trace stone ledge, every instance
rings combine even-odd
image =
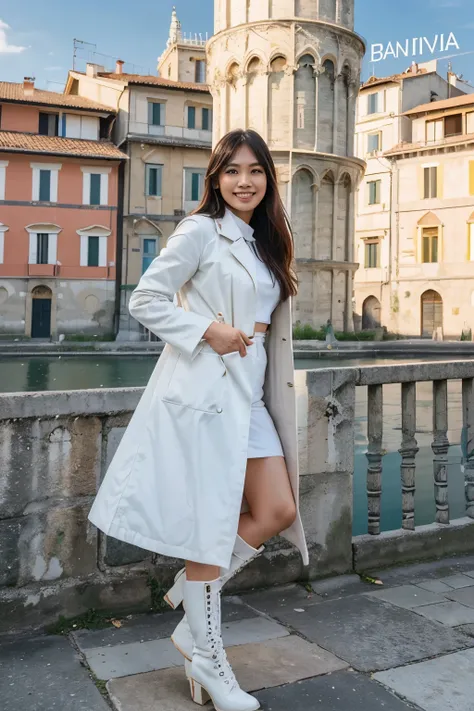
[[[354,569],[358,573],[370,571],[379,568],[383,568],[430,559],[434,560],[453,555],[460,555],[474,553],[474,520],[466,517],[454,520],[448,525],[432,524],[417,527],[414,532],[401,530],[384,532],[377,536],[364,535],[353,538],[353,547]]]

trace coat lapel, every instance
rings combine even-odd
[[[254,256],[249,245],[248,245],[230,211],[227,209],[223,218],[219,218],[215,220],[218,232],[225,237],[233,241],[229,248],[233,255],[241,264],[249,274],[252,280],[255,289],[257,288],[256,265]]]

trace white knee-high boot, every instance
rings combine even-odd
[[[264,548],[262,545],[259,550],[255,549],[248,544],[239,536],[237,536],[229,570],[220,576],[221,588],[251,561],[263,552]],[[193,640],[187,619],[186,614],[176,628],[171,637],[173,643],[178,650],[186,659],[191,660],[193,645]],[[175,579],[175,583],[165,598],[170,605],[170,600],[174,601],[172,607],[176,607],[183,602],[184,583],[186,578],[185,573],[185,568],[177,574]]]
[[[260,707],[259,701],[240,688],[229,663],[223,646],[221,634],[221,607],[220,602],[221,580],[208,582],[184,581],[184,603],[190,628],[194,641],[192,661],[186,663],[186,672],[189,680],[192,698],[196,703],[203,705],[211,699],[217,711],[257,711]]]

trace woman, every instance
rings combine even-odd
[[[263,550],[263,542],[280,533],[298,546],[307,565],[308,554],[298,509],[298,464],[290,297],[296,293],[291,233],[277,187],[275,167],[266,143],[255,131],[234,130],[222,138],[212,155],[206,177],[204,198],[198,210],[180,223],[168,243],[143,276],[130,301],[130,313],[167,344],[108,471],[88,518],[107,535],[162,554],[187,560],[166,598],[173,608],[183,602],[186,614],[171,639],[186,658],[186,669],[194,701],[203,704],[211,697],[217,711],[255,711],[259,702],[239,688],[223,650],[220,626],[220,592],[224,583]]]

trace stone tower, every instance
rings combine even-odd
[[[294,319],[319,328],[330,319],[336,329],[352,330],[352,294],[353,274],[357,267],[353,259],[354,208],[356,190],[364,171],[365,164],[354,156],[355,113],[364,43],[354,32],[354,0],[215,0],[215,34],[207,44],[208,78],[214,100],[214,142],[233,127],[253,128],[263,136],[271,148],[277,168],[280,191],[291,217],[294,233],[300,291],[294,305]]]

